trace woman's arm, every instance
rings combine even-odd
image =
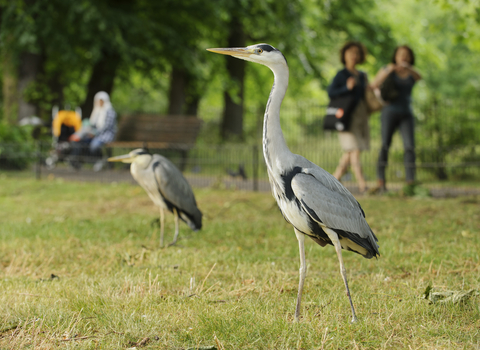
[[[328,88],[328,94],[330,98],[333,98],[347,94],[352,90],[347,85],[347,77],[341,71],[337,73],[337,74],[333,80],[331,85]]]
[[[380,69],[376,76],[372,82],[371,86],[373,89],[378,88],[381,86],[381,85],[392,71],[394,70],[395,66],[394,64],[390,63],[385,67]]]
[[[421,80],[422,79],[421,75],[414,67],[406,63],[401,66],[403,67],[411,74],[415,81]]]

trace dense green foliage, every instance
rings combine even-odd
[[[204,53],[204,48],[225,44],[227,26],[231,17],[237,16],[241,20],[249,43],[268,42],[282,50],[288,58],[292,73],[291,98],[308,97],[326,100],[323,90],[340,65],[337,50],[346,39],[362,40],[371,54],[364,68],[373,76],[380,67],[389,61],[394,46],[401,43],[409,43],[416,50],[419,69],[424,73],[425,81],[417,94],[420,99],[430,95],[473,96],[479,91],[478,68],[476,57],[480,48],[479,28],[475,5],[462,1],[439,2],[435,1],[421,2],[414,0],[398,1],[350,1],[342,0],[327,2],[312,0],[293,3],[289,1],[247,1],[206,3],[202,1],[137,1],[4,0],[0,2],[1,14],[1,36],[2,50],[13,50],[18,53],[33,52],[42,55],[44,61],[38,80],[26,93],[29,100],[47,105],[54,100],[51,81],[56,79],[63,88],[64,100],[76,105],[83,101],[92,67],[105,55],[113,55],[121,61],[115,79],[114,99],[118,95],[122,112],[133,108],[147,110],[166,108],[168,97],[168,72],[175,66],[187,70],[195,79],[195,93],[202,93],[204,107],[218,104],[220,88],[224,83],[223,58]],[[271,80],[269,75],[260,73],[262,67],[248,66],[247,105],[255,105],[263,101],[257,87],[267,88]],[[211,81],[218,76],[219,82]],[[154,91],[162,92],[159,97]]]
[[[0,120],[0,169],[19,170],[26,169],[33,157],[34,148],[32,134],[33,128],[29,126],[24,126],[20,127],[15,125],[11,125],[5,122]]]
[[[480,210],[476,199],[441,199],[359,198],[369,223],[379,239],[381,258],[368,260],[349,251],[343,254],[359,322],[349,324],[350,311],[333,246],[321,247],[310,240],[305,241],[308,270],[303,299],[302,322],[292,322],[298,281],[298,245],[292,228],[282,217],[269,193],[248,193],[236,191],[195,190],[198,203],[205,215],[204,228],[195,234],[182,224],[178,246],[162,249],[158,247],[159,231],[149,223],[159,214],[141,187],[122,184],[70,183],[55,179],[37,181],[3,176],[0,197],[0,349],[49,349],[53,348],[98,349],[185,349],[212,346],[219,349],[472,349],[478,346],[480,321],[479,295],[462,303],[432,304],[424,299],[424,293],[430,286],[435,291],[479,289]],[[171,240],[174,226],[172,216],[167,215],[166,237]]]
[[[477,63],[480,49],[480,28],[477,3],[462,0],[420,1],[416,0],[392,1],[357,0],[253,1],[248,0],[207,2],[199,0],[178,1],[130,0],[115,1],[109,0],[0,0],[0,71],[14,60],[20,67],[26,54],[35,55],[39,67],[34,80],[28,83],[21,96],[38,107],[40,116],[47,121],[52,104],[82,105],[87,117],[93,94],[100,89],[112,92],[114,105],[119,113],[138,111],[166,114],[175,103],[182,105],[179,112],[198,114],[205,122],[204,129],[210,143],[220,141],[217,137],[221,122],[225,91],[238,103],[239,85],[226,69],[225,57],[208,53],[205,48],[227,46],[232,22],[237,23],[246,43],[268,42],[283,51],[288,60],[291,79],[285,103],[286,108],[302,110],[304,104],[326,104],[326,88],[341,64],[337,52],[345,40],[361,40],[370,52],[362,68],[372,79],[380,68],[390,61],[394,46],[408,43],[416,52],[416,65],[424,79],[418,83],[414,91],[414,99],[430,110],[439,101],[460,101],[468,108],[454,122],[461,127],[436,145],[449,150],[475,141],[475,132],[468,132],[469,124],[476,112],[465,102],[476,98],[480,88],[480,69]],[[263,109],[272,83],[272,73],[261,65],[246,64],[243,127],[246,141],[258,140]],[[429,135],[437,133],[440,127],[448,132],[454,117],[449,113],[441,113],[432,120],[420,120]],[[285,128],[294,129],[298,127],[287,119]],[[441,162],[447,154],[434,155]],[[430,113],[423,113],[418,118],[429,118]]]

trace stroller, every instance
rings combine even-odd
[[[54,107],[52,111],[53,120],[52,125],[52,144],[53,148],[50,152],[49,157],[46,158],[45,163],[48,169],[52,169],[55,168],[57,162],[64,161],[71,151],[71,145],[69,139],[73,134],[81,129],[82,125],[81,109],[78,106],[75,111],[67,110],[59,110],[58,107]]]

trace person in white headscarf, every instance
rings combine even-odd
[[[84,121],[82,128],[72,139],[80,144],[72,151],[72,155],[79,155],[81,152],[81,148],[86,146],[88,143],[89,152],[91,156],[101,158],[102,156],[101,150],[102,146],[114,140],[116,129],[116,113],[112,106],[108,93],[102,91],[95,93],[94,100],[94,108],[88,121]],[[102,160],[95,162],[94,170],[99,171],[104,163],[100,161]],[[78,160],[76,160],[72,165],[76,168],[80,167]]]
[[[104,144],[108,143],[113,141],[116,133],[116,113],[111,104],[108,93],[101,91],[94,96],[94,107],[89,120],[92,128],[92,133],[94,136],[90,144],[90,153],[94,155],[99,152]]]

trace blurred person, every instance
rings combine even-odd
[[[355,42],[351,41],[346,43],[340,50],[340,58],[345,68],[337,72],[337,73],[328,89],[328,94],[331,99],[349,94],[355,95],[356,105],[352,113],[349,131],[338,131],[339,141],[343,152],[333,176],[340,181],[350,165],[357,181],[360,193],[364,193],[366,189],[366,182],[363,175],[360,157],[362,151],[370,149],[370,139],[369,116],[365,99],[365,90],[369,88],[367,75],[364,71],[357,70],[356,65],[365,62],[366,51],[363,45],[359,42]]]
[[[53,142],[55,144],[58,142],[67,142],[71,135],[80,130],[82,125],[81,117],[78,113],[74,111],[64,110],[60,110],[55,116],[52,122],[52,126]]]
[[[389,75],[392,75],[393,84],[398,93],[397,97],[390,101],[382,108],[381,117],[381,129],[382,145],[379,154],[377,166],[377,172],[378,190],[382,192],[386,191],[385,169],[388,163],[388,154],[391,144],[393,135],[397,129],[400,131],[403,141],[404,149],[404,162],[407,185],[414,185],[416,173],[415,160],[414,117],[411,102],[411,96],[412,90],[416,82],[421,79],[420,73],[414,68],[415,58],[413,50],[408,45],[402,45],[397,47],[394,51],[391,63],[381,69],[377,74],[372,84],[374,88],[380,88]]]
[[[72,158],[71,163],[74,168],[79,169],[81,165],[80,157],[82,150],[87,151],[90,156],[98,159],[94,166],[94,171],[100,171],[105,163],[102,159],[102,146],[113,141],[116,133],[116,113],[111,103],[108,93],[101,91],[95,94],[94,99],[94,107],[89,119],[83,122],[81,130],[72,135],[70,139],[76,144],[72,148]]]

